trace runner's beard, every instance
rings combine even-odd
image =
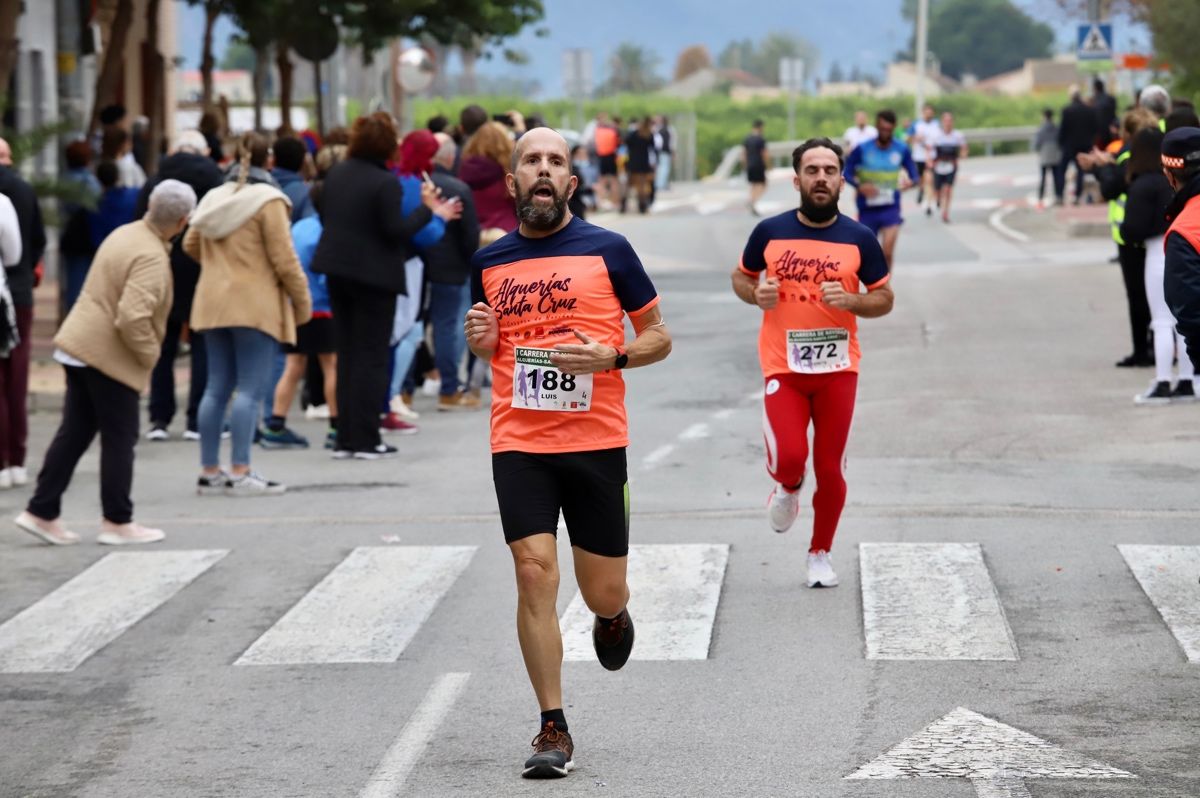
[[[823,223],[832,220],[838,213],[838,200],[839,192],[832,192],[827,202],[821,203],[815,200],[812,196],[801,190],[800,195],[801,199],[800,210],[806,218],[816,223]]]
[[[518,185],[517,189],[516,208],[518,219],[529,228],[541,231],[554,229],[560,225],[566,213],[567,199],[565,192],[560,194],[549,180],[538,180],[530,189],[528,193],[523,193]],[[547,206],[540,206],[535,203],[533,193],[538,187],[548,187],[554,194],[553,203]]]

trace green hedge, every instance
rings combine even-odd
[[[754,118],[762,118],[766,123],[766,136],[777,140],[786,136],[787,110],[785,100],[758,100],[743,104],[735,103],[725,95],[709,95],[690,101],[658,95],[620,95],[585,103],[585,119],[602,110],[628,119],[645,115],[662,114],[678,116],[695,112],[697,123],[697,162],[700,175],[711,174],[728,148],[741,142]],[[1067,101],[1063,95],[1011,98],[962,93],[932,99],[936,109],[953,111],[958,126],[963,128],[1035,125],[1041,122],[1041,110],[1047,106],[1059,110]],[[870,113],[886,107],[893,108],[902,119],[909,115],[913,106],[913,98],[869,99],[853,97],[825,98],[799,97],[796,101],[796,125],[799,136],[824,135],[838,137],[851,124],[855,110],[864,109]],[[574,127],[577,107],[573,101],[557,100],[532,103],[518,98],[484,97],[448,99],[421,99],[414,102],[414,118],[419,125],[440,112],[454,120],[463,106],[475,102],[494,114],[516,108],[526,115],[541,112],[549,125]]]

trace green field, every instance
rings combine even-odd
[[[777,140],[786,136],[787,110],[784,100],[767,100],[738,104],[723,95],[706,96],[690,101],[654,95],[620,95],[585,103],[585,119],[602,110],[627,120],[647,114],[666,114],[684,123],[693,113],[696,121],[698,173],[702,176],[712,172],[728,148],[740,143],[753,119],[760,116],[766,123],[766,136]],[[993,97],[963,93],[934,99],[938,111],[949,110],[955,113],[958,127],[965,128],[1035,125],[1041,122],[1041,111],[1045,106],[1060,110],[1067,98],[1059,95],[1019,98]],[[861,108],[871,113],[885,107],[893,108],[902,119],[911,113],[913,102],[911,96],[888,99],[836,98],[804,98],[795,100],[798,136],[823,135],[837,137],[851,124],[854,111]],[[431,116],[442,113],[454,120],[463,106],[475,101],[493,114],[516,109],[526,115],[539,111],[551,126],[574,128],[576,123],[576,106],[572,101],[561,100],[533,103],[515,98],[480,97],[448,99],[419,99],[414,102],[413,117],[421,125]]]

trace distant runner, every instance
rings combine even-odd
[[[840,147],[828,139],[814,137],[793,151],[794,184],[800,193],[800,208],[759,222],[748,241],[739,266],[732,274],[733,289],[739,298],[764,310],[759,340],[760,362],[765,383],[764,428],[768,471],[777,484],[768,501],[770,526],[782,533],[796,520],[808,456],[808,427],[813,425],[813,468],[818,486],[813,498],[814,519],[807,563],[807,586],[833,587],[839,583],[829,555],[847,494],[842,469],[855,402],[860,355],[856,317],[875,318],[891,312],[894,298],[882,249],[868,228],[837,213],[844,166]]]
[[[915,123],[913,135],[910,144],[918,172],[920,186],[918,190],[917,201],[918,205],[923,207],[926,215],[931,215],[933,204],[932,172],[929,167],[934,155],[933,151],[936,139],[942,132],[941,124],[936,118],[933,106],[927,103],[922,107],[921,118]]]
[[[889,270],[893,263],[894,253],[900,227],[903,222],[901,210],[901,192],[916,185],[918,174],[908,147],[894,138],[897,118],[892,110],[881,110],[876,117],[877,138],[862,143],[847,156],[844,172],[845,180],[856,188],[859,221],[879,237]]]
[[[750,185],[749,208],[753,215],[758,216],[757,203],[766,191],[767,183],[766,171],[769,158],[766,141],[763,135],[764,131],[764,123],[760,118],[753,121],[751,133],[743,140],[743,155],[746,171],[746,176]]]
[[[863,142],[873,139],[877,136],[876,128],[868,124],[868,117],[865,111],[860,110],[855,113],[855,123],[844,132],[843,137],[844,151],[847,155]]]
[[[531,778],[562,778],[574,767],[572,740],[565,717],[561,683],[562,643],[556,608],[559,578],[556,537],[560,510],[572,540],[575,578],[587,606],[596,614],[592,637],[598,660],[608,670],[619,670],[631,655],[635,631],[628,609],[627,571],[629,508],[626,451],[629,440],[621,369],[652,365],[666,357],[672,346],[658,307],[659,296],[627,239],[569,214],[567,200],[576,187],[566,140],[549,128],[536,128],[518,139],[507,184],[517,206],[520,228],[475,254],[472,271],[473,305],[464,321],[469,348],[493,367],[491,426],[492,468],[504,534],[513,556],[517,586],[517,632],[524,661],[541,710],[540,728],[521,775]],[[637,339],[626,345],[624,319],[630,317]]]
[[[934,186],[944,222],[949,222],[950,204],[960,159],[967,157],[968,150],[966,140],[962,133],[954,129],[954,117],[949,111],[942,114],[942,131],[934,141],[934,151],[935,159],[933,171]]]

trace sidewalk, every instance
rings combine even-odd
[[[1031,206],[1017,206],[1004,216],[1004,222],[1007,226],[1036,240],[1065,240],[1081,238],[1106,238],[1111,236],[1107,204],[1057,206],[1040,210]]]

